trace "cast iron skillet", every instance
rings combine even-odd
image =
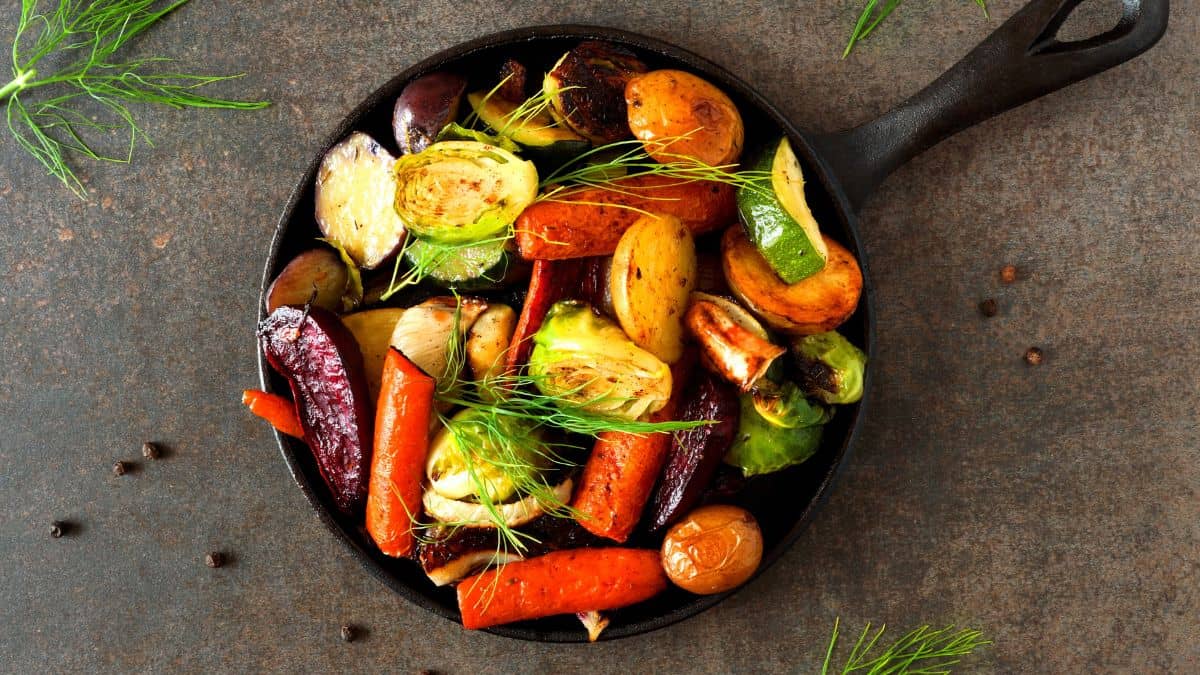
[[[502,57],[515,56],[536,73],[549,68],[557,57],[583,39],[602,39],[628,46],[652,67],[675,67],[696,72],[732,96],[745,117],[748,149],[781,131],[789,134],[809,181],[808,199],[822,228],[851,248],[864,273],[864,292],[857,313],[840,330],[873,357],[875,344],[874,294],[854,215],[873,189],[899,166],[950,135],[997,114],[1129,60],[1154,45],[1168,26],[1168,0],[1123,0],[1123,15],[1117,26],[1103,34],[1083,41],[1059,42],[1054,36],[1080,0],[1033,0],[933,84],[874,121],[841,133],[815,134],[800,131],[750,86],[711,61],[662,41],[615,29],[585,26],[538,26],[488,35],[441,52],[404,71],[367,98],[339,126],[317,153],[289,200],[276,229],[264,275],[262,291],[293,256],[311,245],[317,233],[313,215],[313,184],[318,165],[328,148],[354,130],[365,131],[381,142],[391,143],[390,119],[393,102],[407,82],[425,73],[445,69],[467,74],[478,88],[493,77]],[[800,467],[763,478],[740,499],[759,519],[766,539],[762,570],[779,558],[812,518],[854,442],[867,402],[839,409],[817,454]],[[458,621],[454,591],[434,588],[414,562],[389,559],[377,552],[359,521],[342,516],[333,505],[307,446],[280,435],[279,444],[294,478],[324,522],[372,574],[403,597],[450,620]],[[711,607],[729,594],[697,597],[673,589],[648,602],[617,612],[602,639],[620,638],[662,628]],[[524,639],[554,642],[582,642],[586,635],[574,617],[556,617],[491,629],[495,634]],[[267,390],[286,391],[287,386],[259,356],[260,377]]]

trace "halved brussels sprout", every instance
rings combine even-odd
[[[409,230],[423,237],[446,243],[477,241],[501,233],[537,197],[538,177],[534,165],[497,146],[475,141],[441,141],[416,154],[403,156],[395,162],[396,191],[395,210]]]
[[[535,337],[528,370],[543,393],[596,412],[635,420],[664,407],[671,393],[672,383],[670,368],[651,353],[636,346],[613,321],[595,314],[589,304],[567,299],[552,306]]]
[[[775,472],[806,460],[815,452],[820,443],[823,426],[831,417],[831,413],[820,405],[809,402],[793,384],[787,383],[781,388],[742,395],[739,426],[733,444],[725,458],[726,463],[741,468],[746,476]]]
[[[828,404],[848,404],[858,402],[863,394],[863,378],[867,356],[838,332],[831,331],[796,339],[791,346],[797,369],[797,382],[805,394],[816,397]]]

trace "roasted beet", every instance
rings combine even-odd
[[[438,134],[446,125],[455,120],[467,84],[465,79],[456,73],[436,72],[421,77],[406,85],[395,103],[393,118],[393,131],[402,154],[415,154],[425,149],[434,142]]]
[[[693,392],[680,412],[679,419],[686,421],[709,420],[715,423],[676,433],[668,454],[668,459],[649,511],[650,530],[657,530],[674,522],[696,505],[732,443],[737,428],[740,408],[737,392],[732,386],[706,371],[697,373]]]
[[[271,366],[288,380],[297,408],[306,441],[313,452],[320,470],[339,509],[348,513],[359,509],[365,500],[373,437],[373,421],[360,351],[352,335],[332,312],[316,307],[304,308],[285,306],[277,309],[260,324],[258,332],[261,347]]]
[[[481,527],[461,527],[447,530],[440,536],[425,541],[421,544],[418,558],[426,574],[435,585],[441,586],[457,581],[491,563],[499,555],[499,562],[521,559],[522,555],[503,549],[495,528]],[[518,529],[528,536],[526,556],[532,557],[556,550],[598,546],[603,541],[582,528],[572,519],[543,515]]]
[[[503,63],[499,73],[501,83],[495,94],[504,100],[519,103],[527,98],[527,70],[522,63],[510,58]]]

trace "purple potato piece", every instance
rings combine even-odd
[[[496,92],[497,96],[508,101],[519,103],[526,99],[527,83],[527,70],[524,65],[514,59],[509,58],[502,65],[499,73],[499,77],[502,83]]]
[[[421,77],[407,84],[395,103],[393,118],[393,128],[397,144],[403,154],[414,154],[422,151],[434,142],[438,134],[446,125],[455,120],[467,83],[461,75],[444,72],[436,72]]]
[[[678,432],[674,435],[662,477],[651,502],[650,515],[650,531],[656,531],[678,520],[697,504],[733,441],[738,426],[740,407],[737,389],[705,370],[696,375],[697,383],[680,413],[679,419],[685,421],[709,420],[715,423]]]
[[[288,380],[308,445],[339,509],[347,513],[359,510],[365,501],[373,440],[373,420],[360,352],[353,336],[336,315],[319,307],[302,308],[286,306],[277,309],[259,324],[258,334],[261,346],[270,365]]]
[[[345,291],[349,276],[345,265],[336,253],[327,249],[313,249],[300,254],[290,261],[273,281],[266,294],[265,303],[267,312],[271,313],[283,305],[304,305],[311,300],[315,289],[317,295],[312,305],[337,312],[341,307],[341,298]]]

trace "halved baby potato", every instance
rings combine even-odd
[[[789,286],[778,276],[750,240],[741,225],[728,228],[722,239],[723,269],[732,291],[741,302],[770,326],[788,335],[808,335],[831,331],[848,319],[856,309],[863,285],[862,273],[853,254],[834,239],[823,235],[828,251],[827,263],[819,272]]]
[[[394,157],[371,137],[360,132],[355,132],[327,152],[316,176],[315,191],[316,219],[323,236],[340,244],[359,267],[372,270],[394,253],[404,240],[406,229],[395,209],[396,181],[393,175]]]
[[[744,124],[737,107],[727,95],[711,83],[693,74],[678,70],[664,69],[635,76],[629,80],[625,90],[629,126],[634,136],[642,141],[647,153],[657,161],[665,163],[679,160],[680,156],[690,157],[705,164],[716,166],[734,163],[740,157],[744,143]]]
[[[683,354],[683,320],[696,275],[696,250],[690,230],[675,217],[663,215],[646,215],[638,219],[622,236],[614,253],[610,276],[610,286],[614,311],[623,330],[635,344],[667,363],[675,363]]]

